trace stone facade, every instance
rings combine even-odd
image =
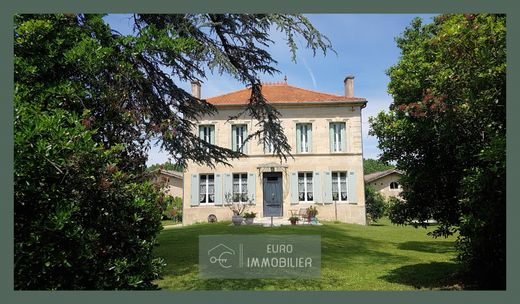
[[[402,191],[402,187],[399,181],[402,175],[401,173],[395,170],[390,170],[393,171],[389,173],[376,178],[368,178],[370,179],[365,178],[365,182],[367,186],[371,186],[377,191],[381,193],[387,201],[391,197],[398,197]]]
[[[232,212],[226,205],[225,193],[232,191],[233,174],[247,174],[247,191],[249,196],[254,198],[254,205],[250,206],[249,211],[257,212],[257,217],[264,217],[264,178],[267,172],[281,172],[281,196],[282,204],[280,217],[287,218],[301,209],[312,205],[318,207],[318,220],[337,220],[342,222],[362,224],[366,223],[364,195],[363,163],[361,127],[361,112],[367,101],[362,100],[355,102],[335,101],[337,102],[279,103],[273,105],[281,112],[281,123],[293,151],[294,159],[289,157],[286,162],[281,163],[279,159],[265,151],[264,147],[253,141],[246,143],[245,152],[248,156],[231,162],[232,167],[221,165],[212,168],[189,163],[184,178],[184,197],[183,224],[187,225],[199,222],[207,222],[209,214],[215,215],[218,221],[231,220]],[[232,143],[232,126],[237,124],[246,125],[248,134],[256,131],[255,121],[245,118],[230,121],[226,119],[242,110],[242,105],[216,105],[219,111],[215,116],[206,117],[199,121],[199,126],[212,126],[214,134],[213,144],[231,149]],[[344,136],[346,144],[341,152],[331,152],[331,124],[340,123],[345,126]],[[297,142],[297,124],[306,124],[310,126],[309,152],[298,153],[296,148]],[[333,201],[332,184],[336,171],[346,175],[346,189],[342,188],[344,184],[337,183],[342,194],[346,191],[347,197],[344,201]],[[297,192],[301,190],[299,173],[310,173],[308,181],[312,180],[312,185],[305,189],[313,194],[311,202],[301,202]],[[214,202],[198,202],[201,197],[200,191],[208,191],[204,186],[200,188],[202,178],[214,178],[213,183]]]
[[[160,183],[164,187],[163,190],[165,193],[173,197],[178,197],[183,198],[183,173],[177,172],[161,169],[156,171],[152,180],[155,183]]]

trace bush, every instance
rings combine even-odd
[[[181,222],[182,220],[182,213],[183,215],[182,208],[182,199],[179,197],[165,196],[164,203],[165,201],[165,209],[163,212],[163,219],[174,220],[172,221]]]
[[[156,288],[152,281],[157,278],[163,262],[152,255],[152,250],[156,241],[156,235],[161,229],[158,201],[159,194],[150,182],[143,182],[119,170],[118,159],[113,155],[122,149],[119,145],[104,151],[92,139],[93,131],[87,130],[75,115],[59,109],[43,111],[32,104],[22,103],[15,95],[14,146],[14,285],[15,289],[151,289]]]
[[[368,222],[377,222],[384,214],[386,209],[385,200],[383,196],[377,191],[371,187],[365,187],[365,199],[367,219]]]
[[[391,197],[388,202],[387,213],[390,220],[393,224],[398,224],[403,225],[408,222],[407,209],[408,208],[405,202],[402,200],[395,197]]]

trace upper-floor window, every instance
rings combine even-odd
[[[213,144],[215,143],[215,126],[213,125],[200,125],[199,128],[199,137],[208,143]]]
[[[266,140],[264,143],[264,149],[265,153],[270,154],[274,154],[275,150],[274,147],[274,143],[272,142],[270,142]]]
[[[247,150],[245,145],[244,144],[247,137],[247,125],[243,124],[238,124],[240,125],[233,125],[232,128],[232,150],[234,151],[238,151],[243,153],[247,153]]]
[[[298,173],[298,189],[299,201],[302,202],[312,202],[313,200],[313,174],[310,172],[306,172],[304,173]]]
[[[333,201],[340,201],[342,202],[347,201],[347,172],[332,172],[332,197]]]
[[[390,189],[397,189],[399,188],[399,184],[398,183],[394,181],[395,182],[391,182],[390,185]]]
[[[215,192],[214,175],[212,174],[202,174],[200,175],[199,186],[199,191],[200,195],[199,202],[202,204],[214,203],[215,201]]]
[[[233,202],[247,202],[247,194],[248,196],[247,189],[247,174],[245,173],[241,173],[239,174],[233,174]]]
[[[296,131],[297,153],[306,153],[311,152],[312,140],[312,124],[308,123],[302,123],[300,124],[296,124]]]
[[[345,152],[346,150],[346,134],[345,130],[347,125],[343,122],[338,122],[340,123],[330,123],[329,129],[330,139],[330,146],[331,152]]]

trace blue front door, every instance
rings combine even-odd
[[[270,173],[263,173],[263,209],[265,217],[276,216],[282,216],[283,197],[282,184],[282,173],[278,172],[274,172]]]

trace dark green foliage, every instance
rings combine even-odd
[[[93,132],[85,129],[78,117],[60,109],[43,112],[34,105],[20,101],[19,95],[15,95],[15,135],[14,139],[15,171],[14,181],[15,187],[15,270],[15,289],[149,289],[154,287],[152,280],[157,279],[162,261],[152,257],[156,234],[160,231],[160,212],[156,205],[157,193],[149,182],[132,182],[133,176],[119,171],[120,161],[115,155],[123,149],[119,145],[105,150],[93,141]]]
[[[182,172],[184,171],[184,167],[181,166],[181,165],[170,162],[166,162],[162,164],[154,164],[148,167],[147,170],[148,171],[153,171],[158,169],[162,169],[166,170]]]
[[[371,159],[363,159],[363,165],[364,173],[365,175],[377,172],[384,171],[395,168],[395,166],[390,165],[383,162],[379,160]]]
[[[163,212],[163,220],[172,220],[176,222],[182,222],[183,206],[182,198],[179,197],[165,196],[164,202],[166,207],[165,208]]]
[[[387,209],[387,213],[390,220],[393,224],[405,225],[406,224],[411,224],[408,219],[412,216],[408,214],[410,210],[407,204],[402,200],[395,197],[391,197],[388,202]],[[414,225],[417,226],[417,224]]]
[[[386,204],[383,195],[371,187],[365,187],[365,197],[366,213],[368,222],[377,222],[384,215],[386,208]]]
[[[447,236],[459,229],[459,260],[481,288],[505,289],[505,263],[506,111],[506,15],[475,14],[439,15],[432,24],[423,26],[418,18],[396,41],[403,53],[399,62],[388,70],[390,78],[389,90],[394,99],[389,112],[370,119],[372,129],[370,133],[378,137],[383,161],[396,162],[397,168],[407,172],[401,179],[404,201],[395,205],[394,220],[403,224],[434,219],[440,222],[433,236]]]

